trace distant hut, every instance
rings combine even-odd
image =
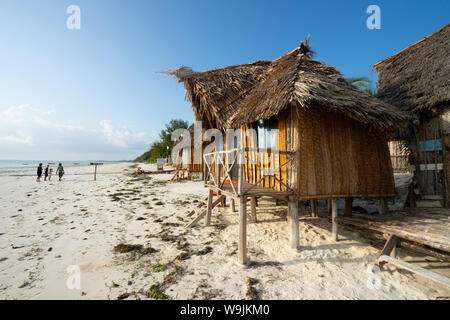
[[[292,247],[297,248],[299,244],[298,223],[298,200],[332,199],[333,238],[337,240],[337,214],[336,199],[346,198],[346,214],[351,215],[352,198],[373,198],[384,199],[396,196],[393,176],[386,136],[386,132],[391,128],[407,121],[407,116],[384,102],[361,91],[346,81],[338,71],[311,58],[311,50],[306,42],[289,53],[273,61],[262,61],[198,73],[182,68],[182,74],[172,71],[184,84],[197,119],[223,130],[241,128],[240,143],[238,147],[225,144],[224,150],[205,155],[205,184],[210,190],[205,221],[209,225],[212,207],[219,199],[212,201],[213,192],[240,201],[240,215],[239,261],[246,264],[246,199],[251,198],[252,216],[256,222],[255,197],[266,196],[289,201],[290,241]],[[236,156],[243,161],[223,161],[229,165],[217,163],[217,153],[231,159]],[[248,132],[255,132],[257,137],[251,137]]]
[[[401,130],[397,131],[397,137],[405,140],[411,151],[410,167],[414,172],[414,187],[417,206],[448,206],[450,197],[450,97],[450,24],[396,54],[374,65],[379,75],[377,97],[399,109],[415,116],[416,120],[411,123],[407,130]]]
[[[202,161],[203,157],[202,151],[204,146],[196,147],[195,142],[194,131],[195,127],[193,123],[188,129],[189,135],[191,142],[191,146],[188,150],[181,148],[178,155],[179,159],[178,163],[176,163],[176,170],[172,180],[189,179],[203,179],[203,165]],[[174,144],[174,148],[182,142],[184,137],[180,137]],[[197,162],[196,159],[200,159],[200,163]],[[203,135],[203,129],[201,133]]]

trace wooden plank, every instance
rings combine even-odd
[[[290,244],[291,248],[296,249],[300,248],[299,247],[299,225],[298,206],[298,202],[297,198],[293,197],[290,197],[289,200],[288,204],[290,232]]]
[[[442,275],[412,264],[392,257],[387,255],[382,255],[377,259],[377,264],[381,265],[387,263],[392,264],[400,268],[405,269],[419,275],[448,287],[450,287],[450,279]]]
[[[253,222],[257,223],[256,207],[256,197],[251,197],[251,211]]]
[[[432,171],[436,170],[439,171],[444,169],[444,167],[443,163],[438,163],[436,164],[420,164],[420,166],[419,166],[421,171]],[[408,168],[408,170],[414,172],[415,170],[415,166],[411,165],[409,165]]]
[[[187,228],[193,227],[195,225],[206,215],[208,210],[206,209],[200,213],[193,221],[186,225]],[[212,203],[211,207],[214,208],[217,204],[221,202],[223,196],[224,195],[220,196]]]
[[[332,205],[332,238],[334,241],[338,241],[338,226],[337,219],[338,215],[337,208],[337,201],[336,199],[332,199],[331,201]]]
[[[393,234],[400,238],[428,246],[429,247],[448,252],[450,252],[450,240],[448,236],[448,220],[444,220],[447,218],[440,215],[428,215],[428,220],[415,215],[410,216],[405,222],[391,215],[386,215],[388,220],[398,225],[393,225],[386,221],[376,221],[372,219],[356,217],[348,218],[347,217],[339,218],[339,222],[373,230],[384,233]],[[425,209],[414,209],[417,210],[427,210]]]
[[[243,264],[247,264],[247,221],[246,212],[246,196],[242,196],[239,198],[240,200],[239,215],[239,231],[238,254],[238,259],[239,263]]]
[[[207,211],[205,218],[205,225],[208,226],[210,225],[211,215],[212,210],[213,196],[213,192],[210,188],[209,191],[208,196]]]
[[[397,236],[393,235],[389,235],[389,236],[380,254],[380,256],[385,255],[390,255],[391,253],[398,243],[399,238]],[[382,262],[378,265],[382,266],[383,264]]]

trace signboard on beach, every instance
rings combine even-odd
[[[103,165],[103,163],[90,163],[90,165],[94,165],[95,166],[94,173],[94,181],[96,181],[97,166],[99,165]]]
[[[157,169],[158,171],[162,171],[163,170],[164,162],[165,164],[165,159],[163,158],[158,158],[156,164],[157,162]]]

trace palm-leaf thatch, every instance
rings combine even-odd
[[[405,111],[414,111],[426,110],[448,104],[450,100],[450,23],[443,28],[396,54],[374,65],[379,75],[379,90],[376,96],[381,99]]]
[[[262,73],[264,73],[270,64],[270,61],[257,61],[253,63],[240,65],[203,72],[196,72],[187,67],[166,71],[165,73],[171,76],[178,78],[179,82],[183,82],[187,93],[187,98],[192,104],[193,109],[196,115],[196,120],[206,120],[211,128],[220,126],[216,118],[217,113],[231,102],[235,100],[237,96],[250,89],[255,85]]]
[[[249,64],[230,67],[198,73],[190,73],[180,76],[177,70],[167,72],[177,77],[185,86],[188,98],[192,103],[197,119],[202,120],[206,117],[211,125],[221,128],[236,128],[243,124],[253,122],[260,119],[265,119],[277,114],[292,102],[302,108],[323,108],[327,110],[343,114],[358,121],[379,129],[388,129],[408,119],[405,114],[386,103],[363,92],[351,84],[333,67],[327,66],[311,58],[311,51],[306,41],[291,52],[273,61],[259,61]]]

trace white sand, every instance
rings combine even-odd
[[[251,265],[246,268],[237,264],[237,213],[232,213],[230,208],[216,208],[213,212],[212,226],[204,227],[202,222],[193,229],[186,229],[183,224],[192,220],[186,215],[208,194],[200,182],[169,182],[171,174],[159,174],[139,180],[123,173],[131,164],[111,164],[100,167],[97,182],[92,181],[92,167],[66,168],[67,175],[61,183],[57,181],[36,183],[34,177],[13,177],[0,174],[0,299],[116,299],[120,294],[129,293],[129,299],[148,299],[146,294],[152,285],[165,283],[160,289],[172,299],[245,299],[247,290],[246,278],[250,277],[259,280],[254,287],[262,299],[433,299],[450,296],[449,290],[408,272],[391,267],[381,273],[379,287],[375,288],[366,284],[370,276],[366,269],[377,257],[379,249],[355,233],[341,229],[341,239],[337,244],[330,240],[330,223],[327,217],[315,219],[302,215],[300,225],[301,251],[295,252],[288,247],[288,225],[285,220],[286,206],[275,207],[271,200],[262,200],[258,209],[258,224],[248,224],[248,248]],[[399,249],[398,252],[402,259],[426,262],[436,270],[448,274],[449,265]],[[142,255],[136,253],[115,253],[112,248],[119,243],[139,244],[159,251]],[[68,289],[66,283],[69,275],[66,270],[71,265],[77,265],[81,272],[81,289]],[[151,267],[160,264],[168,265],[167,269],[154,273]],[[110,195],[116,193],[122,200],[114,202]],[[183,252],[187,253],[187,260],[176,259]]]

